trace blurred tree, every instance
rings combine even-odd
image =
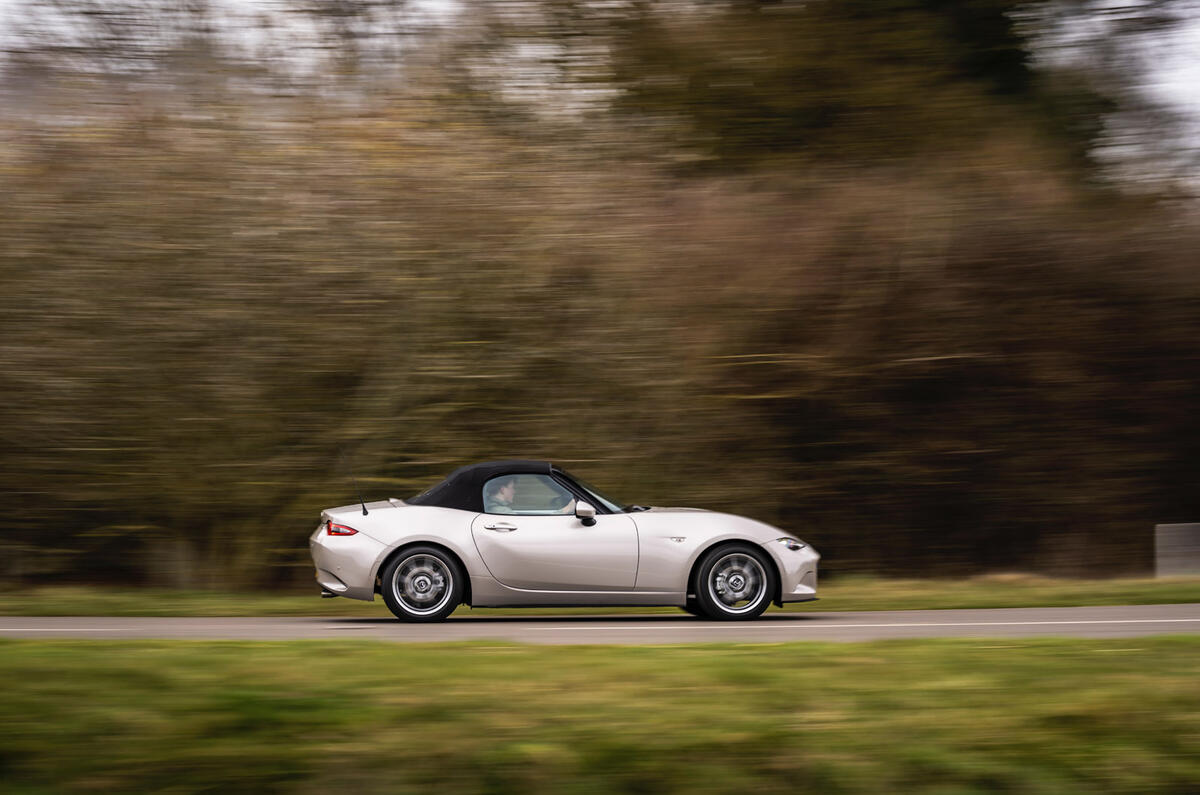
[[[1147,80],[1148,66],[1138,61],[1148,31],[1160,32],[1183,21],[1153,3],[1115,8],[1099,2],[1018,2],[1014,0],[819,0],[805,3],[738,0],[592,3],[581,0],[499,0],[487,4],[487,33],[471,40],[463,57],[474,64],[474,84],[493,97],[551,99],[542,106],[617,107],[629,124],[653,128],[688,163],[721,168],[786,167],[782,161],[872,163],[971,149],[981,139],[1014,135],[1041,138],[1083,177],[1094,175],[1093,151],[1118,110],[1126,120],[1154,117],[1161,129],[1139,126],[1146,143],[1171,138],[1164,124],[1171,113],[1137,88]],[[513,91],[534,74],[541,91]],[[1079,35],[1098,26],[1103,35]]]
[[[1025,99],[1033,91],[1025,44],[1004,12],[1016,4],[996,2],[947,3],[930,0],[851,2],[707,4],[682,12],[679,4],[645,6],[625,23],[616,43],[616,80],[622,91],[621,106],[643,114],[673,114],[687,121],[692,142],[722,162],[734,164],[791,153],[852,159],[903,156],[935,146],[943,150],[997,123],[1001,108],[978,99],[981,92]]]

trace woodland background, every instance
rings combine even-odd
[[[6,586],[49,580],[223,588],[284,588],[312,582],[306,542],[322,508],[356,501],[352,470],[368,498],[414,495],[460,464],[499,457],[549,458],[628,501],[726,509],[777,524],[814,543],[830,573],[953,575],[1016,569],[1077,577],[1148,572],[1155,522],[1200,520],[1200,238],[1189,122],[1146,90],[1156,46],[1198,14],[1192,3],[902,0],[721,1],[227,2],[58,0],[9,6],[0,42],[0,571]]]

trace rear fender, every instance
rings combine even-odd
[[[429,544],[441,547],[455,555],[469,577],[488,576],[475,548],[471,533],[471,525],[477,513],[433,506],[402,506],[389,511],[380,511],[384,515],[370,525],[355,524],[356,529],[367,533],[384,545],[384,550],[372,564],[371,577],[377,578],[384,564],[396,550],[415,544]]]

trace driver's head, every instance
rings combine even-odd
[[[515,495],[515,478],[508,478],[495,481],[489,486],[489,496],[493,501],[505,504],[511,504]]]

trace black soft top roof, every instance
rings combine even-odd
[[[467,465],[453,471],[444,480],[417,496],[406,500],[407,504],[444,507],[477,512],[484,512],[482,488],[487,481],[497,476],[519,474],[551,474],[552,464],[546,461],[526,460],[504,460]]]

